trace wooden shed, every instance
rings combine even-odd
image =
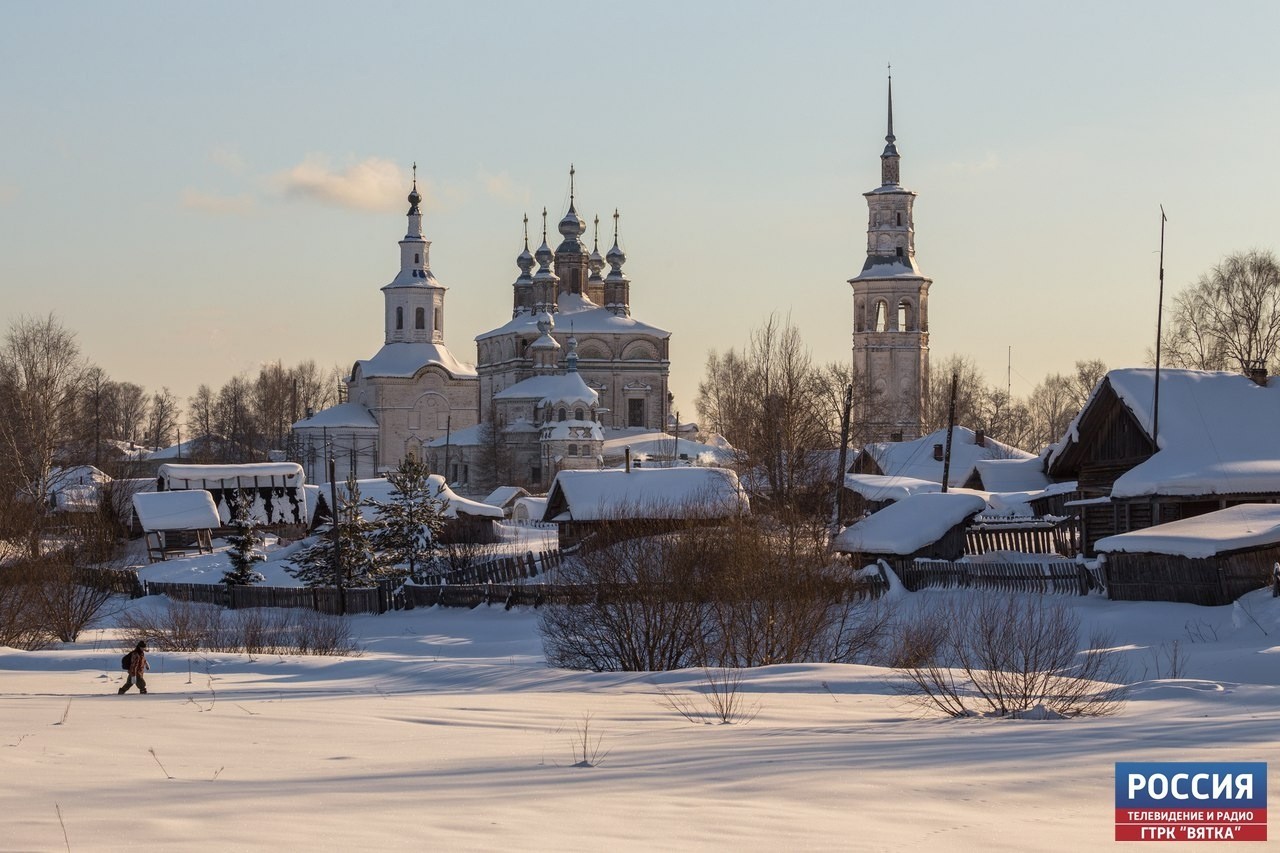
[[[217,509],[209,492],[202,490],[186,490],[174,492],[137,493],[132,498],[136,518],[144,531],[150,562],[164,561],[172,554],[213,553],[212,530],[220,525]]]
[[[1214,606],[1229,604],[1241,596],[1269,584],[1273,567],[1280,559],[1280,504],[1244,504],[1217,511],[1105,538],[1097,542],[1097,550],[1104,558],[1103,569],[1109,596],[1116,600],[1174,601]]]
[[[850,555],[856,564],[863,565],[882,558],[891,562],[910,561],[920,558],[956,560],[964,555],[966,530],[972,519],[986,508],[986,500],[973,494],[932,492],[910,495],[851,525],[835,537],[832,548],[837,552]]]

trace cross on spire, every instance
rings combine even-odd
[[[569,171],[571,183],[570,188],[570,207],[574,207],[574,183],[575,169],[572,163]]]
[[[614,224],[614,242],[616,246],[618,237],[618,222],[620,215],[617,208],[615,208],[615,213],[613,214]]]
[[[888,77],[888,99],[887,132],[886,141],[892,144],[895,140],[893,129],[892,89],[892,82],[891,65],[890,63]]]
[[[543,223],[542,228],[543,243],[546,244],[546,233],[547,211],[545,205],[542,211],[542,219]]]
[[[598,252],[598,235],[599,217],[597,213],[594,218],[594,232],[593,251]]]
[[[416,189],[416,173],[417,169],[416,165],[416,161],[414,161],[412,166],[413,174],[413,188]]]
[[[528,251],[528,217],[526,212],[523,217],[524,243],[525,250]]]

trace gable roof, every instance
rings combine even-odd
[[[872,443],[863,448],[863,453],[872,459],[884,475],[906,477],[938,483],[942,482],[944,460],[934,459],[934,445],[946,446],[947,430],[942,429],[912,441]],[[976,444],[976,433],[967,427],[955,426],[953,433],[948,486],[962,486],[967,482],[981,460],[1037,460],[1035,455],[985,436],[983,445]]]
[[[934,492],[912,494],[857,522],[844,530],[835,537],[832,548],[838,552],[906,555],[911,554],[938,541],[953,527],[986,508],[986,502],[981,496],[953,492],[943,493]]]
[[[676,468],[614,469],[563,471],[557,474],[548,494],[545,521],[598,521],[618,519],[697,519],[726,518],[749,512],[749,501],[734,472],[728,469],[680,467]]]
[[[1120,476],[1113,485],[1112,497],[1134,497],[1144,495],[1195,495],[1280,492],[1280,386],[1274,379],[1265,387],[1238,373],[1164,368],[1160,375],[1160,419],[1156,453]],[[1097,386],[1048,459],[1050,467],[1077,448],[1081,442],[1080,425],[1111,392],[1126,409],[1143,432],[1150,438],[1153,427],[1155,371],[1146,367],[1111,370]]]

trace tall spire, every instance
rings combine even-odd
[[[887,129],[886,142],[893,144],[895,140],[893,129],[892,83],[891,66],[890,63],[888,78],[888,100]]]
[[[569,172],[570,176],[570,210],[574,210],[574,199],[575,191],[574,184],[575,170],[574,165],[571,163]]]
[[[890,65],[890,72],[888,76],[887,123],[886,145],[881,156],[882,164],[882,186],[897,185],[900,179],[900,157],[895,142],[896,138],[893,131],[892,77]]]

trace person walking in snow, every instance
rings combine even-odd
[[[140,641],[135,648],[129,655],[128,676],[125,685],[118,689],[118,694],[123,694],[136,683],[140,693],[144,694],[148,693],[144,676],[145,671],[150,668],[145,653],[146,645],[145,641]]]

